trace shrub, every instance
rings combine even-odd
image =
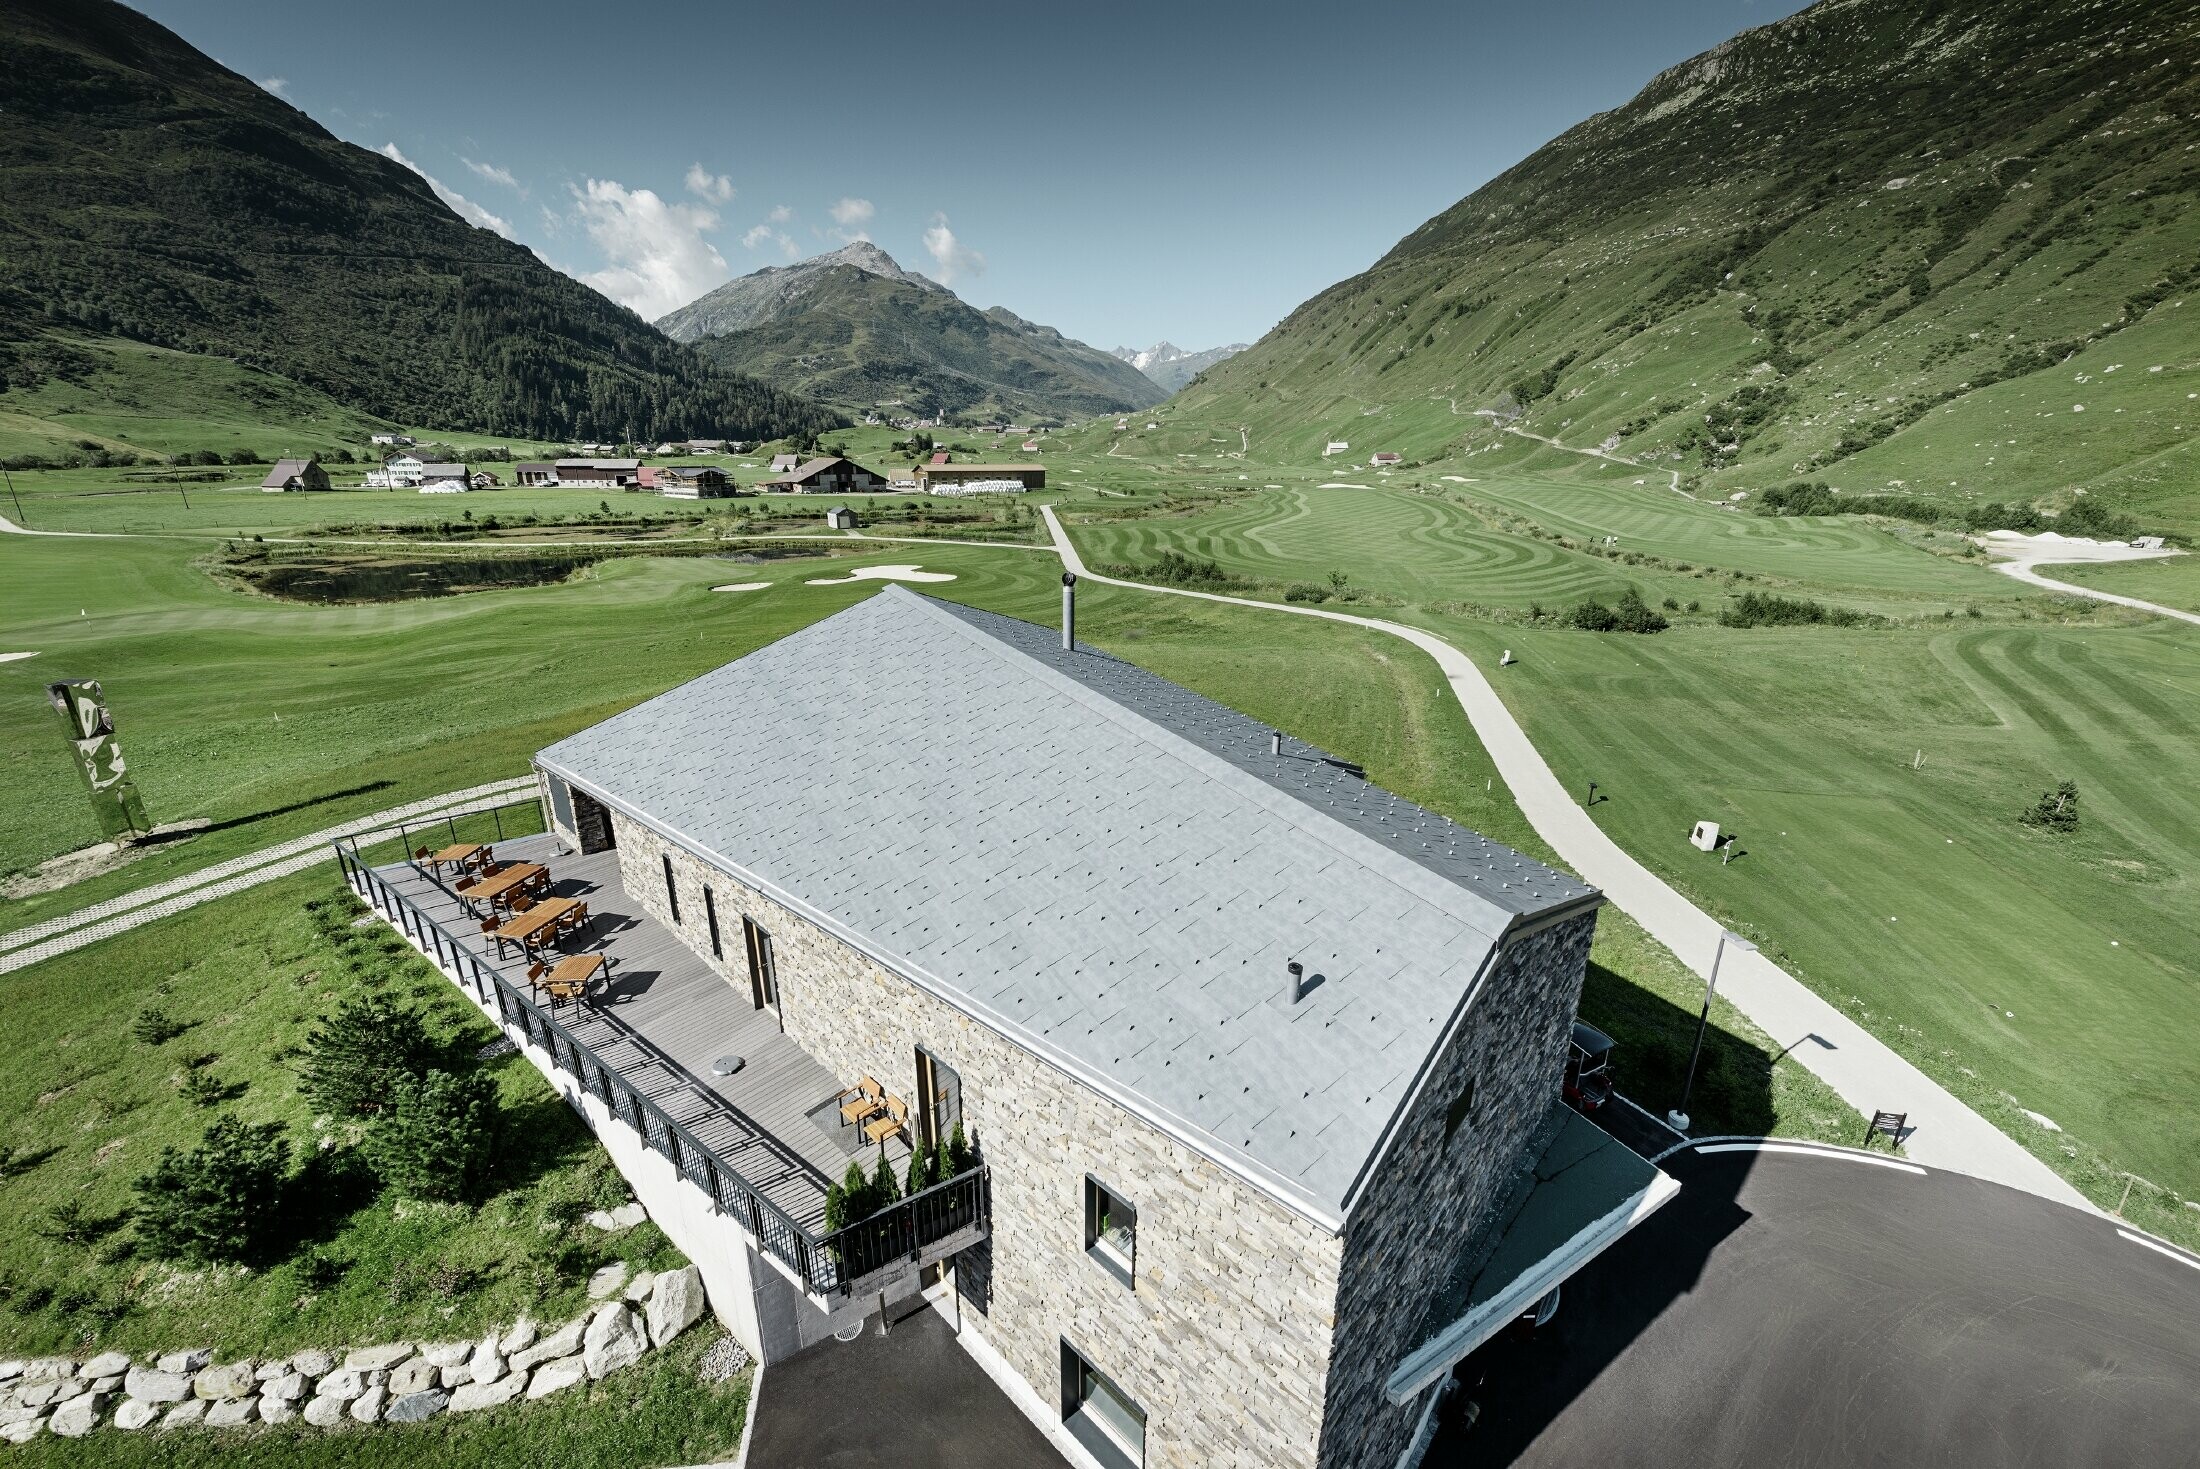
[[[1642,634],[1650,634],[1666,630],[1671,625],[1663,615],[1648,605],[1635,590],[1629,588],[1611,608],[1590,598],[1574,607],[1565,617],[1569,625],[1581,630],[1601,632],[1620,631]]]
[[[318,1109],[335,1115],[372,1116],[387,1110],[401,1081],[425,1075],[434,1064],[435,1050],[418,1013],[379,995],[364,995],[342,1001],[332,1013],[316,1023],[305,1039],[299,1071],[301,1093]]]
[[[1292,583],[1285,588],[1285,601],[1295,603],[1322,603],[1327,601],[1330,595],[1328,589],[1309,583]]]
[[[157,1007],[149,1007],[140,1013],[133,1024],[133,1033],[136,1039],[145,1044],[157,1046],[181,1034],[188,1028],[188,1024],[177,1019]]]
[[[2021,814],[2020,819],[2026,825],[2058,833],[2073,833],[2079,829],[2079,792],[2075,781],[2066,779],[2059,783],[2056,790],[2042,795],[2032,808]]]
[[[901,1196],[898,1182],[882,1145],[871,1181],[873,1213],[898,1201]]]
[[[458,1074],[431,1070],[420,1076],[402,1076],[395,1081],[388,1108],[378,1115],[365,1141],[365,1151],[370,1164],[388,1186],[407,1197],[425,1200],[456,1200],[476,1197],[487,1181],[494,1155],[498,1116],[493,1078],[480,1072]]]
[[[1719,613],[1720,624],[1730,627],[1818,625],[1847,626],[1867,625],[1880,620],[1848,608],[1832,607],[1807,599],[1795,599],[1754,592],[1744,592]]]
[[[218,1105],[244,1090],[242,1086],[233,1087],[217,1078],[211,1071],[199,1066],[187,1071],[178,1088],[180,1095],[193,1106],[206,1108]]]
[[[145,1243],[158,1256],[203,1262],[248,1260],[261,1251],[282,1215],[291,1153],[280,1123],[249,1125],[226,1115],[209,1126],[200,1145],[187,1153],[168,1147],[150,1172],[136,1180],[135,1222]]]
[[[912,1150],[904,1181],[904,1194],[913,1195],[921,1192],[935,1181],[930,1175],[931,1152],[927,1149],[918,1148]]]

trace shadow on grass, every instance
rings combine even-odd
[[[382,779],[304,799],[249,815],[229,818],[198,829],[191,835],[200,835],[234,829],[331,802],[373,793],[392,787],[395,781]]]
[[[1658,1117],[1679,1103],[1698,1020],[1698,1010],[1680,1007],[1593,961],[1588,966],[1580,1017],[1610,1035],[1616,1043],[1613,1065],[1618,1089]],[[1771,1088],[1775,1054],[1721,1027],[1715,1017],[1707,1032],[1689,1103],[1694,1136],[1768,1134],[1778,1121]]]

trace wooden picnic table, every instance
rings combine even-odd
[[[538,991],[547,991],[553,1000],[585,998],[587,986],[605,968],[606,960],[601,952],[563,957],[538,979],[530,979],[531,986]]]
[[[492,933],[501,954],[506,943],[518,943],[524,952],[530,952],[539,944],[552,941],[565,930],[579,927],[589,919],[586,901],[568,897],[548,899],[515,916]]]
[[[483,864],[489,859],[490,849],[483,843],[458,843],[444,848],[430,855],[427,859],[431,869],[439,869],[445,866],[452,866],[462,870]]]
[[[548,868],[538,863],[516,862],[494,875],[480,880],[471,886],[455,891],[460,901],[470,905],[485,901],[494,909],[508,906],[512,897],[525,890],[547,891],[549,877]]]

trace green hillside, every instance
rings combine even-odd
[[[109,0],[14,0],[0,17],[0,385],[0,412],[24,412],[18,396],[56,382],[86,384],[108,364],[73,338],[121,339],[226,362],[209,376],[217,393],[231,365],[273,375],[349,408],[384,419],[533,437],[734,435],[754,438],[834,421],[820,407],[710,363],[514,243],[463,222],[408,168],[333,137],[301,112],[217,64],[159,25]]]
[[[937,283],[903,272],[877,247],[860,242],[827,256],[738,278],[663,319],[661,326],[722,364],[850,409],[900,406],[919,416],[1074,418],[1151,406],[1166,393],[1131,364],[997,307],[980,312]]]
[[[1627,105],[1584,122],[1404,239],[1371,269],[1312,298],[1252,349],[1213,368],[1164,412],[1185,429],[1244,429],[1272,458],[1311,462],[1332,439],[1419,459],[1488,442],[1506,425],[1682,471],[1721,496],[1806,477],[1849,492],[1894,490],[1954,504],[2025,501],[2052,512],[2092,489],[2162,529],[2200,531],[2200,316],[2186,298],[2200,272],[2200,165],[2191,119],[2200,107],[2200,5],[2116,0],[2076,7],[1829,0],[1794,17],[1747,33],[1659,76]]]

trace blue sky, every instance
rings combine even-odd
[[[735,274],[820,253],[860,234],[983,307],[998,304],[1104,348],[1167,339],[1190,349],[1255,338],[1306,297],[1372,263],[1399,238],[1575,122],[1626,100],[1657,72],[1738,32],[1802,8],[1792,0],[1593,0],[1217,4],[1125,0],[1102,7],[991,4],[753,3],[387,0],[368,5],[269,0],[136,0],[143,9],[216,59],[278,92],[342,138],[400,157],[435,181],[452,204],[652,318]]]

